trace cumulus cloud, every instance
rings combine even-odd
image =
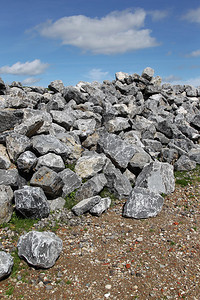
[[[26,75],[33,76],[41,74],[49,67],[49,64],[43,63],[38,59],[36,59],[30,62],[28,61],[24,63],[18,62],[14,64],[11,66],[4,66],[0,67],[0,73],[4,74],[21,75]]]
[[[197,50],[193,51],[185,56],[189,57],[196,57],[200,56],[200,50]]]
[[[40,81],[40,79],[38,78],[31,77],[24,79],[22,82],[23,85],[31,85]]]
[[[100,18],[92,18],[81,15],[65,17],[61,18],[54,22],[50,20],[35,27],[35,29],[41,36],[49,38],[60,39],[63,45],[70,45],[75,46],[85,51],[90,51],[95,54],[107,54],[126,53],[124,52],[140,49],[157,46],[158,44],[155,38],[151,36],[151,29],[144,29],[144,23],[147,13],[142,9],[137,9],[133,12],[130,10],[120,11],[122,12],[116,11],[112,12],[104,17]]]
[[[90,70],[86,76],[90,82],[95,81],[101,82],[107,78],[110,77],[109,74],[109,72],[105,72],[100,69],[94,68]]]
[[[163,81],[166,82],[172,82],[177,81],[182,79],[178,76],[173,75],[169,75],[169,76],[163,78]]]
[[[200,23],[200,7],[196,8],[198,9],[192,9],[187,12],[183,17],[183,19],[188,21],[191,22]]]
[[[185,80],[173,75],[169,75],[171,76],[165,78],[163,78],[164,82],[169,82],[173,85],[190,85],[195,87],[200,86],[200,77],[197,77],[186,79]],[[168,78],[170,79],[169,77],[171,77],[171,79],[172,80],[165,80]]]
[[[154,11],[149,11],[148,13],[152,18],[153,21],[159,21],[167,17],[168,15],[168,11],[164,10],[152,10]]]

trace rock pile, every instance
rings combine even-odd
[[[154,77],[154,70],[148,67],[143,72],[141,76],[135,74],[131,75],[121,72],[116,73],[116,78],[113,82],[105,81],[101,84],[96,82],[91,83],[79,82],[75,87],[69,86],[65,87],[60,79],[51,82],[48,88],[32,87],[24,87],[18,82],[13,82],[10,87],[0,80],[0,206],[1,210],[0,223],[10,220],[13,209],[11,204],[13,198],[16,210],[28,218],[43,218],[49,215],[50,207],[59,208],[66,202],[62,199],[73,193],[77,203],[72,210],[75,214],[80,215],[87,211],[98,216],[109,207],[111,202],[109,198],[101,198],[99,194],[102,190],[106,189],[118,198],[128,200],[124,208],[123,215],[127,217],[142,218],[156,215],[161,210],[163,201],[161,194],[174,192],[174,181],[173,170],[190,170],[200,163],[200,89],[187,85],[183,86],[166,84],[161,85],[161,80],[160,76]]]

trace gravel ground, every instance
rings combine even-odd
[[[119,202],[100,217],[85,215],[81,217],[74,217],[71,212],[64,210],[62,213],[58,212],[35,225],[34,229],[37,230],[49,224],[58,226],[56,233],[63,241],[63,250],[55,265],[47,270],[35,269],[29,266],[22,260],[18,260],[18,269],[8,278],[0,282],[0,299],[54,299],[58,300],[67,299],[200,299],[200,186],[198,181],[185,187],[177,185],[174,193],[165,197],[165,202],[162,211],[157,217],[143,220],[126,219],[122,217],[122,208],[124,203]],[[16,249],[16,244],[19,236],[15,231],[9,228],[0,228],[1,249],[11,253]]]

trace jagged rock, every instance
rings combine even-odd
[[[79,138],[73,130],[72,132],[62,133],[58,134],[57,137],[60,141],[64,143],[70,151],[69,158],[71,160],[76,160],[81,157],[81,155],[83,151],[83,149]]]
[[[49,168],[44,166],[44,167],[39,168],[37,172],[34,173],[30,181],[30,185],[42,188],[47,196],[52,197],[58,196],[62,194],[62,188],[64,184],[60,176],[54,171]]]
[[[64,185],[62,189],[62,196],[64,197],[72,192],[76,189],[80,187],[82,182],[81,178],[74,172],[68,168],[58,173],[59,176],[62,180],[64,184]]]
[[[107,184],[107,180],[104,174],[101,173],[96,175],[83,184],[77,191],[76,194],[76,200],[80,201],[86,198],[89,198],[94,196],[100,193],[106,185]]]
[[[160,152],[162,148],[162,146],[161,142],[155,140],[149,139],[143,139],[142,142],[143,142],[145,146],[145,150],[148,152]]]
[[[2,171],[0,168],[0,185],[3,185],[10,186],[15,189],[17,188],[22,184],[23,186],[23,182],[22,182],[17,169],[12,169],[6,170],[2,169]]]
[[[62,93],[64,89],[64,85],[62,81],[60,80],[55,80],[51,82],[48,86],[49,89],[56,93],[58,92]]]
[[[135,186],[136,176],[136,175],[132,173],[129,169],[125,169],[127,170],[122,174],[125,175],[133,187],[134,184]]]
[[[77,104],[84,103],[86,99],[84,94],[82,93],[76,88],[72,86],[69,86],[64,88],[63,95],[66,101],[68,102],[73,99]]]
[[[111,199],[108,197],[106,198],[102,198],[98,204],[97,204],[89,211],[92,215],[101,216],[102,213],[104,212],[110,207],[111,203]]]
[[[9,169],[10,165],[11,167],[11,162],[7,153],[6,148],[6,147],[1,144],[0,145],[0,169]]]
[[[132,170],[136,170],[138,169],[142,170],[144,166],[152,161],[152,160],[149,154],[144,151],[140,151],[142,152],[137,152],[132,158],[129,163],[130,166]]]
[[[60,254],[62,250],[62,240],[52,232],[42,232],[32,231],[20,237],[17,244],[18,252],[19,257],[23,258],[30,264],[35,267],[40,268],[46,268],[44,269],[50,268],[54,265]]]
[[[37,161],[37,166],[36,164],[35,170],[37,170],[42,167],[45,166],[51,169],[56,172],[59,172],[65,169],[65,165],[61,156],[57,155],[53,153],[49,153],[39,157]]]
[[[78,128],[76,129],[80,130],[80,134],[78,134],[82,137],[87,137],[89,135],[93,134],[95,130],[96,126],[96,122],[95,119],[78,119],[80,120],[76,120],[74,124],[74,128]]]
[[[101,172],[105,164],[107,159],[105,155],[103,154],[99,154],[95,152],[88,152],[88,155],[85,155],[79,158],[76,163],[75,168],[75,172],[82,178],[90,178],[97,174]]]
[[[23,110],[13,109],[0,109],[0,132],[3,132],[7,130],[13,129],[16,124],[20,123],[23,118]]]
[[[174,164],[177,160],[179,156],[179,151],[178,153],[177,149],[163,148],[162,149],[160,155],[160,159],[162,162],[166,162],[170,164],[174,165]]]
[[[102,150],[114,163],[120,167],[125,168],[126,168],[131,159],[135,153],[136,152],[132,146],[132,145],[123,140],[118,136],[114,134],[110,134],[105,132],[100,134],[100,139],[98,140],[98,144]]]
[[[191,123],[192,125],[198,128],[199,131],[200,129],[200,113],[198,114],[197,114],[192,118]]]
[[[145,166],[141,172],[138,176],[136,180],[135,186],[137,187],[141,187],[146,188],[153,192],[161,194],[163,193],[165,194],[169,194],[173,192],[175,188],[175,181],[173,171],[173,166],[167,163],[162,163],[158,161],[154,161],[156,162],[152,162]]]
[[[11,218],[13,211],[14,207],[13,209],[12,203],[13,197],[13,192],[10,186],[0,185],[0,224],[9,222]]]
[[[44,123],[43,117],[39,115],[35,117],[35,116],[28,119],[26,119],[20,124],[15,126],[14,128],[14,132],[15,132],[22,135],[27,135],[25,136],[30,137],[36,134],[39,129],[41,128]]]
[[[50,211],[49,204],[48,205],[47,199],[42,189],[43,188],[38,187],[24,186],[23,188],[15,191],[14,194],[16,209],[23,215],[27,218],[35,219],[39,219],[48,217]]]
[[[105,124],[105,126],[108,132],[113,133],[122,131],[127,129],[131,127],[129,123],[128,119],[121,117],[117,117],[117,118],[110,120]]]
[[[191,149],[189,153],[189,157],[191,160],[196,162],[196,163],[200,165],[200,146],[197,148]]]
[[[51,129],[52,125],[52,119],[51,115],[47,112],[40,109],[34,110],[29,108],[24,110],[24,118],[23,120],[25,121],[31,118],[32,119],[41,117],[44,122],[44,124],[37,130],[37,134],[48,134]]]
[[[9,156],[12,162],[16,162],[16,161],[20,154],[27,150],[31,147],[31,142],[29,138],[24,135],[22,135],[17,133],[13,133],[6,137],[6,145],[8,153]]]
[[[69,110],[60,111],[54,110],[50,111],[52,117],[54,122],[63,127],[67,130],[71,130],[70,129],[73,125],[75,121],[75,117],[72,110],[67,109]]]
[[[14,262],[12,257],[9,253],[2,251],[0,251],[0,280],[1,280],[9,275],[10,275],[10,274],[12,270],[12,266],[13,268]]]
[[[88,211],[89,211],[97,204],[101,201],[101,197],[99,196],[93,196],[95,197],[91,197],[83,200],[79,202],[79,203],[72,207],[72,211],[75,215],[79,216],[83,214]]]
[[[49,205],[50,209],[50,211],[54,211],[63,209],[65,205],[65,201],[66,202],[64,198],[60,197],[57,198],[52,200],[48,200]]]
[[[152,68],[148,67],[144,69],[141,76],[149,81],[153,78],[154,74],[154,70]]]
[[[61,156],[64,160],[67,159],[71,151],[65,144],[60,141],[56,137],[49,135],[45,135],[41,134],[43,135],[33,136],[31,140],[32,142],[33,149],[37,151],[40,155],[44,155],[50,152],[52,152]]]
[[[37,162],[37,158],[35,154],[33,152],[29,151],[25,151],[19,156],[16,162],[17,164],[18,169],[26,173],[29,173],[35,166]]]
[[[161,196],[157,193],[151,191],[145,188],[137,187],[135,187],[132,191],[128,200],[125,204],[124,208],[123,209],[123,216],[125,217],[139,219],[154,217],[161,211],[164,201],[163,197]]]
[[[103,172],[107,180],[107,185],[108,189],[112,192],[120,199],[127,199],[132,189],[131,185],[127,177],[123,174],[122,174],[120,170],[116,168],[115,167],[109,160],[104,168]]]
[[[176,162],[174,165],[175,170],[180,171],[189,171],[196,168],[196,162],[191,160],[188,156],[184,155],[182,155]]]

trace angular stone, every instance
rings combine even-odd
[[[64,198],[60,197],[57,198],[52,200],[48,200],[49,205],[50,207],[50,211],[54,211],[63,209],[65,205],[65,201],[66,202]]]
[[[63,143],[64,143],[69,150],[70,151],[69,158],[71,160],[76,160],[81,157],[81,155],[83,151],[79,137],[73,132],[75,131],[70,131],[72,132],[62,133],[57,135],[57,138]]]
[[[52,124],[52,118],[50,114],[46,111],[41,110],[37,109],[38,110],[30,109],[25,109],[24,112],[24,121],[29,120],[27,119],[41,118],[44,122],[44,124],[37,130],[37,134],[48,134],[51,128]]]
[[[101,216],[102,213],[104,212],[110,207],[111,203],[111,199],[108,197],[106,198],[102,198],[98,204],[97,204],[89,211],[92,215]]]
[[[0,145],[0,169],[7,169],[11,166],[11,162],[7,153],[6,148],[6,147],[1,144]]]
[[[125,169],[127,170],[122,174],[125,175],[133,187],[134,184],[135,186],[136,176],[136,175],[132,173],[129,169]]]
[[[23,135],[16,133],[12,133],[12,134],[6,137],[6,145],[8,153],[9,156],[12,162],[16,162],[16,161],[20,154],[27,150],[31,147],[31,142],[29,138]]]
[[[10,275],[10,274],[12,270],[12,268],[14,264],[12,256],[8,253],[3,251],[0,251],[0,280],[1,280],[9,275]]]
[[[198,114],[197,114],[192,118],[191,123],[191,124],[197,128],[198,128],[199,131],[200,129],[200,113]]]
[[[114,134],[110,134],[105,132],[100,134],[100,139],[98,140],[98,144],[105,154],[118,166],[124,168],[126,168],[131,159],[135,153],[135,151],[131,144],[130,144],[123,140],[118,136]]]
[[[18,252],[19,257],[23,258],[31,265],[38,268],[46,268],[44,269],[50,268],[54,265],[60,254],[62,250],[62,240],[52,232],[42,232],[32,231],[20,237],[17,244]]]
[[[189,156],[191,160],[196,162],[196,163],[200,165],[200,146],[197,148],[191,149],[189,153]]]
[[[176,162],[174,165],[175,170],[180,171],[188,171],[192,170],[196,168],[196,162],[191,160],[188,156],[184,155],[182,155]]]
[[[9,222],[11,218],[13,211],[14,207],[13,209],[12,203],[13,197],[13,192],[10,186],[0,185],[0,224]]]
[[[78,134],[82,137],[87,137],[89,135],[93,134],[95,130],[96,126],[96,122],[95,119],[78,119],[80,120],[76,120],[74,124],[74,128],[78,128],[76,129],[80,130],[80,134]]]
[[[154,217],[161,211],[164,201],[163,197],[158,194],[148,190],[149,189],[139,187],[135,187],[132,191],[128,200],[125,204],[124,208],[123,209],[123,217],[133,218],[137,219],[141,219],[145,218]]]
[[[34,116],[28,119],[25,119],[21,124],[17,125],[16,124],[14,128],[14,132],[15,132],[22,135],[27,135],[25,136],[30,137],[36,134],[39,129],[41,128],[44,123],[43,117],[40,115],[36,116]]]
[[[173,165],[177,159],[178,159],[179,155],[178,151],[175,149],[163,148],[161,151],[160,155],[160,159],[162,162],[166,162]]]
[[[93,196],[95,197],[88,198],[81,201],[73,207],[72,208],[72,212],[76,215],[78,216],[84,214],[86,212],[90,211],[95,205],[101,201],[101,197],[99,196]]]
[[[153,77],[154,75],[154,70],[152,68],[148,67],[144,69],[141,76],[146,79],[150,81]]]
[[[44,191],[47,196],[52,197],[58,196],[62,194],[62,188],[64,184],[60,176],[54,171],[49,168],[44,166],[45,167],[41,167],[38,171],[34,173],[30,181],[30,184],[33,186],[41,187]]]
[[[48,202],[43,190],[39,187],[24,186],[23,188],[18,190],[14,191],[15,202],[16,208],[21,214],[27,218],[36,219],[40,219],[48,217],[50,210]]]
[[[71,110],[67,110],[61,111],[54,110],[50,111],[50,112],[54,122],[63,127],[67,130],[71,130],[70,129],[73,125],[75,121],[75,119],[74,115]]]
[[[106,156],[103,154],[99,154],[95,152],[89,152],[88,155],[83,155],[85,156],[80,157],[76,163],[75,168],[75,172],[82,178],[90,178],[97,174],[97,173],[101,172],[107,160]]]
[[[145,150],[148,152],[160,152],[162,148],[162,146],[161,142],[155,140],[149,139],[143,139],[142,142],[143,142],[145,146]]]
[[[86,182],[77,190],[75,198],[79,201],[83,200],[83,199],[92,197],[100,193],[103,189],[107,183],[107,180],[104,174],[100,173],[101,174],[98,174],[93,177]]]
[[[50,152],[52,152],[56,154],[61,155],[63,159],[69,158],[68,157],[71,152],[69,148],[55,137],[50,135],[40,135],[32,137],[32,143],[33,149],[37,151],[40,155],[44,155]]]
[[[18,110],[12,109],[0,109],[0,131],[1,133],[7,130],[13,129],[16,124],[20,123],[23,118],[23,110],[16,109]]]
[[[60,171],[59,174],[58,174],[62,180],[64,184],[63,188],[62,189],[62,196],[64,197],[72,192],[76,189],[80,187],[82,182],[81,178],[74,172],[71,169],[67,168],[68,169],[64,169],[61,173]]]
[[[20,184],[20,177],[17,169],[12,169],[6,170],[2,169],[2,171],[0,168],[0,185],[5,185],[9,186],[9,185],[13,188],[18,188]]]
[[[132,189],[131,185],[127,177],[123,174],[121,172],[119,169],[115,168],[115,166],[109,161],[106,165],[103,171],[104,174],[107,180],[107,185],[108,189],[112,192],[120,199],[127,199]]]
[[[54,92],[57,93],[59,92],[62,93],[64,89],[64,85],[62,81],[60,80],[55,80],[51,82],[48,86],[49,89]]]
[[[37,170],[42,167],[45,166],[51,169],[56,172],[59,172],[65,169],[65,165],[61,156],[57,155],[53,153],[49,153],[39,157],[37,161],[37,166],[36,164],[35,170]]]
[[[134,170],[134,169],[138,169],[142,170],[144,166],[152,161],[152,160],[149,154],[144,151],[140,152],[139,152],[135,154],[132,158],[129,163],[130,167]]]
[[[165,194],[169,194],[173,192],[175,188],[175,182],[173,170],[173,166],[167,163],[163,163],[156,161],[152,162],[145,166],[141,172],[138,176],[136,180],[135,186],[137,187],[141,187],[146,188],[153,192],[160,194],[164,193]]]
[[[66,101],[68,102],[73,99],[77,104],[84,103],[86,100],[85,95],[82,93],[76,88],[72,86],[69,86],[64,88],[63,95]]]
[[[109,120],[105,125],[106,128],[108,132],[113,133],[122,131],[127,129],[131,127],[129,123],[128,119],[121,117],[117,117],[117,118]]]
[[[29,173],[35,166],[37,162],[37,158],[35,154],[33,152],[29,151],[25,151],[19,156],[16,163],[17,163],[17,165],[18,169],[26,173]]]

